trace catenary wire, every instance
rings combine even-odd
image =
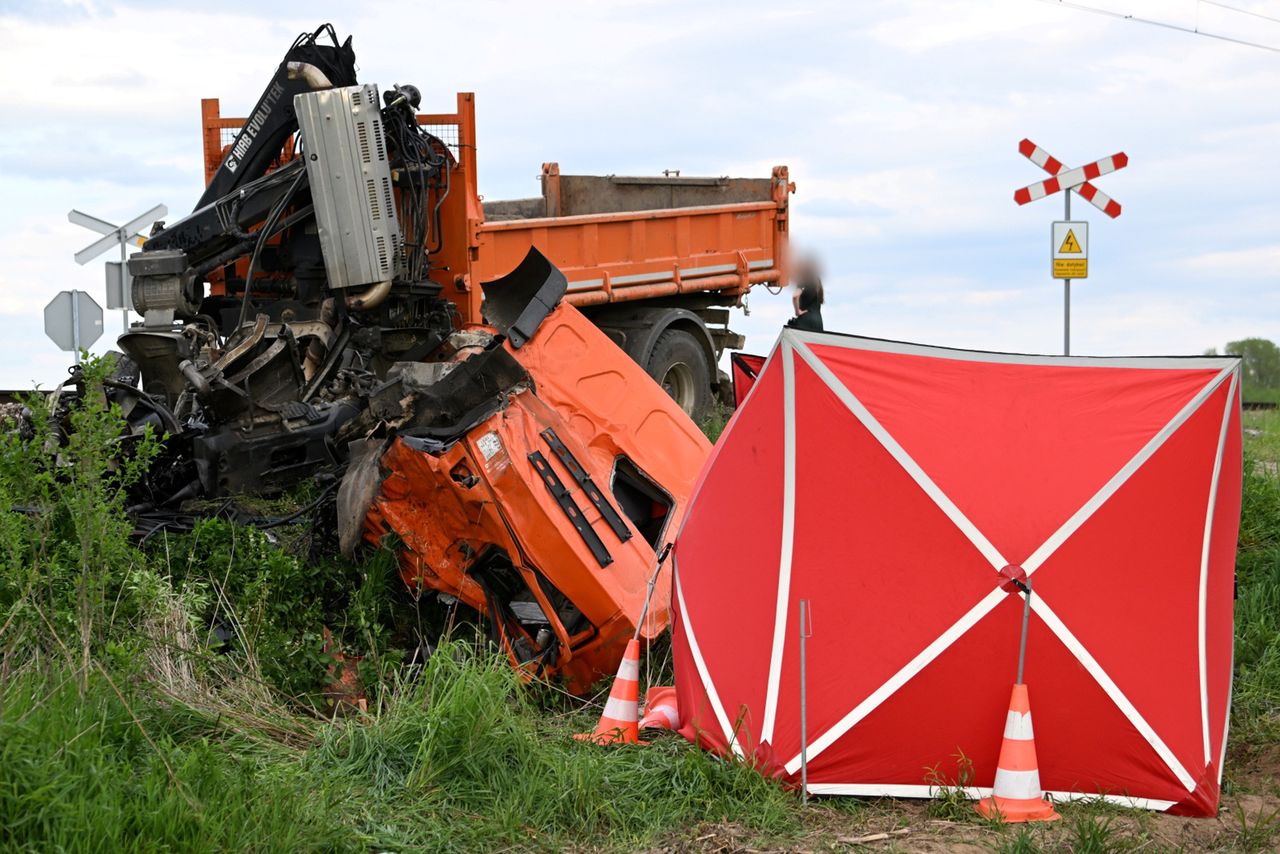
[[[1247,9],[1234,6],[1214,0],[1198,0],[1198,3],[1214,6],[1219,8],[1275,23],[1280,23],[1280,17],[1276,17],[1257,12]]]
[[[1038,2],[1080,10],[1132,22],[1141,23],[1245,46],[1253,47],[1275,53],[1280,53],[1280,47],[1205,31],[1168,22],[1164,22],[1085,5],[1064,0],[1038,0]]]

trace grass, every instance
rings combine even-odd
[[[363,564],[311,559],[309,536],[285,529],[275,538],[221,521],[204,522],[188,536],[155,538],[145,550],[131,545],[120,511],[131,470],[107,410],[89,407],[79,427],[102,446],[63,447],[54,462],[48,435],[25,445],[0,431],[0,504],[40,507],[33,515],[0,515],[0,851],[334,851],[629,850],[670,842],[677,848],[844,848],[843,839],[910,826],[912,834],[875,844],[910,849],[922,833],[1008,852],[1166,850],[1148,815],[1095,803],[1062,804],[1063,821],[1048,826],[1008,827],[980,820],[960,789],[973,781],[966,757],[934,771],[935,801],[819,799],[803,809],[795,795],[741,763],[716,758],[673,736],[641,748],[601,749],[571,738],[592,726],[599,707],[569,700],[550,686],[521,684],[504,661],[460,628],[422,664],[410,664],[394,651],[438,634],[406,593],[384,555]],[[1236,677],[1230,770],[1280,740],[1280,412],[1245,413],[1247,459],[1238,570]],[[366,714],[338,715],[320,697],[331,659],[323,651],[322,624],[347,651],[359,653],[370,702]],[[1222,816],[1227,829],[1204,846],[1243,851],[1273,850],[1280,835],[1280,810],[1235,802]],[[659,644],[651,652],[660,681],[670,681],[669,647]],[[722,430],[726,413],[718,413],[707,433]]]
[[[926,806],[926,814],[937,819],[952,821],[966,821],[975,822],[986,821],[974,810],[972,802],[966,794],[966,789],[974,784],[973,775],[973,761],[959,750],[953,757],[955,768],[955,774],[948,774],[940,764],[928,769],[925,776],[925,781],[931,788],[931,797]]]
[[[1280,403],[1280,388],[1258,388],[1246,386],[1243,397],[1243,400],[1248,403]]]
[[[1236,676],[1233,694],[1232,738],[1236,743],[1258,747],[1280,741],[1280,477],[1275,469],[1280,460],[1280,411],[1245,412],[1246,453],[1241,526],[1237,565],[1236,636]]]
[[[1243,426],[1246,438],[1246,450],[1256,462],[1273,463],[1280,461],[1280,409],[1275,410],[1254,410],[1243,413]]]
[[[1002,854],[1038,854],[1042,849],[1037,838],[1038,830],[1034,825],[1025,825],[1015,831],[1006,834],[996,845],[994,850]]]
[[[1075,817],[1070,824],[1071,849],[1078,854],[1109,854],[1134,847],[1130,841],[1121,839],[1115,824],[1115,817],[1108,815],[1098,816],[1082,814]]]
[[[1280,834],[1280,806],[1251,813],[1241,805],[1237,805],[1233,812],[1236,825],[1234,843],[1239,850],[1247,852],[1257,852],[1274,850],[1273,843]]]
[[[334,793],[304,777],[288,759],[286,749],[215,733],[179,720],[162,721],[165,711],[154,699],[136,691],[123,700],[100,674],[90,677],[81,689],[70,670],[55,668],[45,672],[31,670],[6,681],[0,725],[0,814],[8,817],[0,826],[0,848],[25,851],[170,850],[209,851],[253,848],[268,839],[277,850],[339,847],[352,835],[343,829]]]
[[[712,443],[716,443],[726,427],[734,411],[720,401],[716,399],[713,409],[701,423],[699,427]]]
[[[765,835],[798,829],[793,797],[745,765],[722,761],[681,741],[668,740],[643,748],[603,750],[573,740],[570,733],[590,722],[576,716],[559,718],[543,714],[504,661],[457,641],[438,650],[413,681],[396,686],[367,718],[334,720],[287,716],[290,739],[282,740],[272,725],[227,717],[201,703],[155,691],[147,679],[113,685],[103,673],[92,676],[82,688],[63,662],[31,667],[5,681],[0,729],[0,815],[18,817],[0,825],[0,848],[7,850],[352,850],[472,851],[505,848],[556,850],[584,842],[625,851],[673,827],[700,821],[733,821]]]

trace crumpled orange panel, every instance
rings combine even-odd
[[[484,589],[469,572],[485,550],[501,549],[509,558],[549,620],[560,647],[553,662],[521,662],[512,634],[525,632],[518,626],[507,626],[503,639],[508,654],[527,674],[565,678],[571,691],[584,692],[601,678],[614,672],[639,620],[655,561],[655,549],[627,522],[633,536],[621,541],[539,434],[551,427],[607,498],[620,511],[611,487],[616,459],[625,457],[674,499],[658,547],[674,537],[710,445],[696,426],[644,371],[573,307],[562,305],[552,312],[525,347],[510,351],[533,378],[533,387],[508,396],[505,406],[439,455],[415,448],[412,438],[394,437],[380,460],[384,478],[365,518],[365,539],[378,544],[390,532],[401,540],[400,572],[412,590],[445,592],[484,614],[488,612]],[[603,568],[528,459],[534,451],[542,452],[613,559]],[[648,641],[666,631],[670,614],[670,569],[663,566],[640,635]],[[591,627],[570,637],[535,578],[537,570],[583,613]]]

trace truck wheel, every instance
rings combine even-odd
[[[696,339],[688,332],[678,329],[668,329],[660,335],[649,356],[647,371],[694,421],[700,424],[710,414],[711,400],[711,372],[705,352]]]

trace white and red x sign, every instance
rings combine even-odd
[[[1122,211],[1121,205],[1097,189],[1090,181],[1099,176],[1124,168],[1128,162],[1127,154],[1121,152],[1074,169],[1068,169],[1065,165],[1028,139],[1023,139],[1019,144],[1019,152],[1054,177],[1017,190],[1014,195],[1015,203],[1022,205],[1060,191],[1074,189],[1084,198],[1114,220]]]

